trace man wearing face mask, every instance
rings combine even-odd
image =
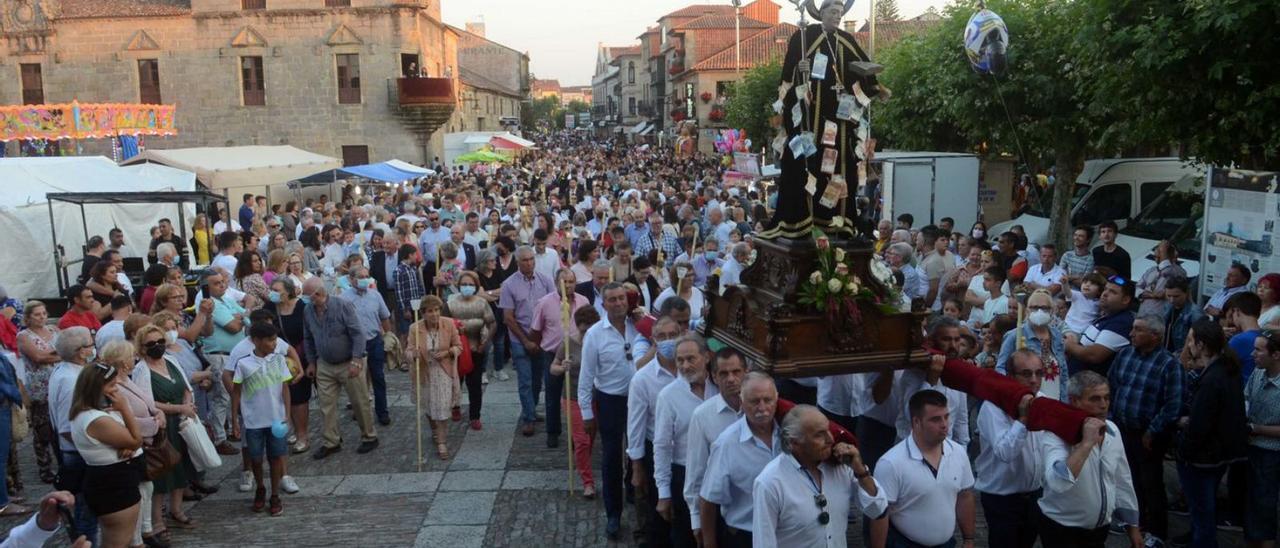
[[[377,289],[367,267],[360,266],[353,270],[355,284],[343,291],[342,297],[353,304],[362,329],[365,335],[365,344],[367,363],[366,373],[372,382],[374,393],[375,413],[380,424],[387,427],[391,422],[387,402],[385,371],[386,360],[383,333],[391,330],[389,310]]]
[[[713,238],[707,238],[703,244],[703,251],[690,261],[694,270],[694,285],[699,288],[705,287],[707,279],[711,273],[723,266],[724,262],[719,253],[720,245],[717,239]]]
[[[312,278],[303,283],[302,299],[307,305],[304,316],[306,324],[304,348],[308,363],[316,364],[316,383],[323,413],[323,446],[313,454],[313,458],[321,460],[341,450],[342,439],[338,426],[338,391],[341,386],[345,388],[361,431],[361,443],[356,453],[367,453],[378,447],[378,439],[369,405],[362,369],[366,366],[366,353],[368,334],[351,301],[338,297],[330,297],[325,290],[323,279]]]
[[[631,381],[627,398],[627,455],[632,464],[631,482],[636,489],[637,530],[644,530],[650,546],[662,545],[669,535],[669,528],[666,521],[655,516],[658,497],[653,471],[654,463],[653,445],[656,403],[659,392],[676,379],[676,345],[681,331],[673,319],[668,316],[659,319],[653,327],[652,336],[657,350],[655,357],[636,372]]]
[[[679,377],[660,391],[656,401],[652,448],[653,452],[652,468],[657,494],[656,513],[671,526],[670,540],[673,546],[688,548],[694,545],[688,505],[682,495],[686,481],[687,446],[689,426],[695,409],[707,400],[719,395],[717,385],[711,381],[708,366],[712,354],[703,338],[695,334],[682,335],[676,342],[675,360]],[[650,540],[650,545],[664,545],[666,539]]]

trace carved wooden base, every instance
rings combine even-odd
[[[760,365],[775,376],[800,377],[879,371],[888,368],[898,369],[926,363],[929,359],[923,348],[922,325],[928,314],[925,310],[906,313],[885,313],[872,303],[860,302],[861,322],[856,323],[847,317],[831,318],[816,311],[806,310],[798,302],[798,290],[815,268],[817,251],[812,241],[779,239],[755,242],[757,260],[740,276],[744,285],[728,287],[719,295],[718,279],[712,278],[708,286],[710,308],[705,333],[744,353],[753,364]],[[877,294],[886,295],[888,290],[876,281],[871,273],[872,248],[848,242],[835,242],[854,257],[853,273]]]

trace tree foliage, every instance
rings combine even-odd
[[[526,127],[534,127],[539,125],[546,124],[554,126],[556,112],[560,109],[560,99],[557,95],[553,95],[533,100],[530,107],[522,111],[526,119],[522,120],[522,124]]]
[[[746,72],[742,80],[729,86],[725,105],[726,113],[726,122],[730,127],[743,130],[753,142],[752,148],[757,150],[768,143],[773,137],[774,130],[770,120],[775,114],[771,105],[778,99],[778,88],[781,82],[781,61],[775,58]]]
[[[877,21],[897,21],[901,19],[896,0],[876,0],[875,7],[875,13]]]

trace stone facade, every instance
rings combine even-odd
[[[139,102],[140,96],[138,59],[158,61],[161,103],[176,105],[178,136],[146,139],[151,148],[288,144],[314,152],[342,158],[343,146],[367,146],[370,162],[394,158],[423,164],[442,150],[442,130],[425,140],[397,119],[396,79],[403,75],[409,55],[417,55],[422,72],[435,77],[458,72],[458,36],[440,21],[440,4],[433,0],[350,0],[351,7],[325,7],[325,0],[266,0],[266,9],[243,10],[241,0],[168,0],[0,0],[4,14],[35,1],[55,15],[38,31],[41,41],[21,40],[34,32],[10,24],[3,28],[6,49],[0,67],[0,104],[21,103],[20,64],[37,63],[42,67],[44,102]],[[241,62],[243,57],[261,57],[266,105],[243,106]],[[359,64],[359,104],[339,103],[337,56],[355,53]],[[82,142],[84,153],[109,154],[109,141]]]

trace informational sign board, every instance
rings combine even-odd
[[[734,170],[748,176],[755,177],[760,177],[761,171],[760,154],[739,152],[733,152],[733,158]]]
[[[575,115],[571,113],[567,113],[564,120],[566,129],[572,129],[575,127],[576,119]]]
[[[1280,259],[1277,255],[1276,243],[1280,234],[1280,192],[1280,173],[1213,168],[1209,171],[1203,234],[1200,291],[1206,298],[1221,290],[1227,273],[1232,264],[1241,264],[1251,272],[1250,290],[1254,289],[1257,281],[1263,274],[1280,271]]]

